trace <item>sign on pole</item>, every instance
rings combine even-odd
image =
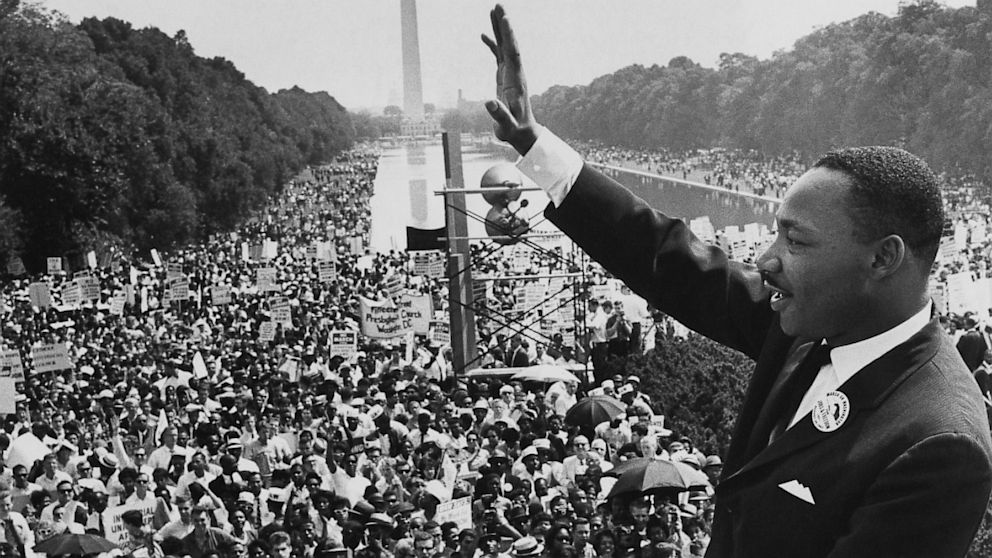
[[[62,259],[61,257],[48,257],[47,260],[47,273],[52,275],[59,274],[63,272]]]
[[[357,332],[345,330],[332,330],[330,337],[329,357],[332,357],[337,355],[347,359],[357,352]]]
[[[0,377],[11,377],[17,380],[25,380],[23,365],[20,352],[14,349],[0,351]]]
[[[32,347],[31,352],[32,366],[35,373],[72,369],[74,367],[69,359],[67,348],[64,343],[56,343],[54,344],[45,344]]]

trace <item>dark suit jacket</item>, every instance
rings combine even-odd
[[[767,397],[800,362],[813,343],[783,334],[754,267],[727,260],[725,253],[696,239],[683,222],[666,217],[610,179],[586,165],[559,209],[549,205],[544,214],[599,262],[649,302],[696,331],[744,353],[756,361],[718,487],[714,527],[707,557],[923,556],[944,557],[964,555],[982,519],[992,488],[992,448],[989,425],[976,384],[954,347],[934,319],[909,340],[866,367],[838,389],[850,399],[850,415],[840,429],[828,434],[815,429],[809,414],[770,445],[766,445],[773,422],[762,408]],[[807,503],[779,486],[796,480],[810,490],[814,504]]]
[[[984,359],[985,353],[988,348],[985,340],[981,333],[977,330],[971,330],[963,334],[959,339],[956,345],[957,349],[969,370],[973,371],[981,365]]]

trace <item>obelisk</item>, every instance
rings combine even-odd
[[[416,4],[416,0],[401,0],[401,25],[404,95],[404,117],[410,121],[417,122],[424,122],[424,110],[419,45]]]

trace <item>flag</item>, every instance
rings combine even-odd
[[[433,229],[422,229],[406,226],[407,242],[407,250],[447,250],[447,245],[446,241],[442,239],[446,236],[445,227]]]

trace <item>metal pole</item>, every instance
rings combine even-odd
[[[448,197],[445,205],[446,225],[446,235],[449,239],[448,275],[451,279],[449,286],[449,305],[450,327],[454,370],[465,374],[474,363],[477,368],[475,318],[472,303],[472,278],[470,266],[464,265],[471,260],[467,226],[465,193],[457,190],[464,190],[460,134],[444,132],[442,136],[446,182],[446,189],[456,190]]]

